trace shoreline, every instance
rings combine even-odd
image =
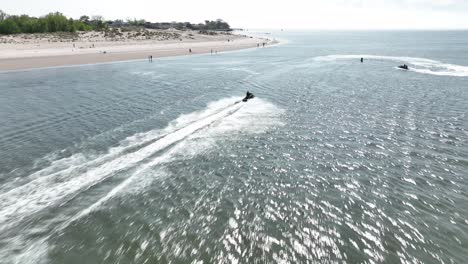
[[[46,43],[45,47],[37,47],[40,45],[24,44],[17,44],[6,46],[0,44],[0,51],[4,51],[0,58],[0,73],[33,69],[50,68],[66,66],[72,66],[119,62],[145,60],[150,56],[154,59],[158,58],[202,54],[216,54],[222,52],[254,48],[265,43],[266,47],[279,42],[263,38],[235,35],[231,35],[228,39],[225,35],[221,38],[203,38],[177,42],[172,41],[168,42],[164,41],[149,42],[145,41],[121,42],[107,42],[105,43],[93,42],[93,48],[79,49],[71,49],[70,45],[76,46],[74,43],[68,43],[68,47],[63,47],[65,43],[53,44]],[[99,47],[94,49],[94,44]],[[90,45],[88,42],[83,44]]]

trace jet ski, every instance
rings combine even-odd
[[[408,66],[405,64],[401,65],[399,65],[398,68],[406,70],[408,70]]]
[[[246,102],[250,99],[253,99],[254,97],[254,95],[248,91],[247,91],[246,95],[243,99],[243,100],[241,101]]]

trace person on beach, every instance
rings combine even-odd
[[[211,54],[213,54],[213,49],[211,49]]]
[[[189,49],[189,53],[192,53],[192,51],[190,47]]]
[[[363,59],[362,56],[360,60],[361,62],[362,63],[363,63]]]

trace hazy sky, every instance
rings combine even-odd
[[[130,18],[144,19],[150,21],[179,21],[202,22],[206,19],[215,19],[220,18],[230,23],[232,27],[255,28],[318,29],[434,29],[461,28],[468,29],[468,0],[233,0],[229,1],[211,0],[95,0],[0,0],[0,8],[10,14],[25,14],[40,16],[52,11],[59,11],[68,16],[77,18],[81,15],[102,15],[105,19]]]

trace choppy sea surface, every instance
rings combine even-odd
[[[285,32],[265,36],[282,39],[281,45],[234,52],[142,61],[0,73],[0,263],[308,263],[467,263],[468,252],[468,31],[424,32]],[[246,103],[237,103],[249,89],[257,97]],[[401,64],[409,64],[409,71],[396,68]]]

